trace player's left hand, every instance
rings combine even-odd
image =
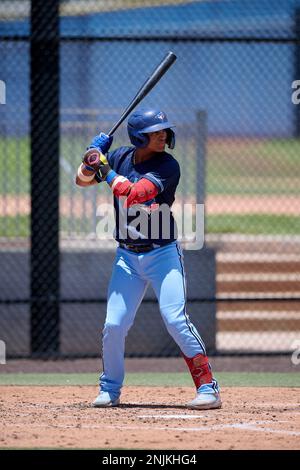
[[[89,170],[90,171],[94,171],[95,173],[99,172],[99,176],[100,176],[102,180],[104,180],[111,169],[111,168],[106,157],[96,148],[89,148],[85,153],[82,161],[84,165],[85,169]]]
[[[100,134],[94,137],[89,147],[90,148],[97,148],[103,154],[107,153],[111,145],[113,140],[113,136],[109,136],[104,133],[101,132]]]

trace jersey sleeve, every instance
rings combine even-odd
[[[107,157],[108,162],[111,168],[114,169],[114,166],[116,161],[118,157],[118,151],[116,150],[112,152],[110,152],[108,153],[106,157]]]
[[[158,189],[158,194],[164,191],[172,186],[177,186],[180,178],[180,168],[178,163],[175,159],[165,163],[159,166],[156,170],[152,171],[146,173],[143,177],[153,182]]]

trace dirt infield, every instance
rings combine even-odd
[[[90,406],[90,402],[94,399],[98,389],[91,386],[46,387],[12,386],[1,386],[0,410],[2,426],[0,441],[0,448],[87,448],[110,449],[234,449],[300,449],[300,407],[299,388],[223,388],[223,408],[219,410],[201,411],[185,409],[184,403],[193,397],[193,389],[186,387],[124,387],[121,406],[117,408],[95,409]]]

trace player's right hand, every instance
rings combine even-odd
[[[97,148],[89,148],[85,153],[82,160],[83,163],[86,170],[93,171],[96,173],[99,169],[101,164],[100,160],[100,156],[101,154],[98,150]]]
[[[107,158],[97,148],[93,147],[88,149],[85,153],[82,161],[85,169],[98,173],[102,180],[104,180],[111,169],[108,162]]]
[[[97,148],[103,154],[107,153],[111,145],[113,140],[113,136],[109,136],[101,132],[100,134],[94,137],[89,147],[90,148]]]

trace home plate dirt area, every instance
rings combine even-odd
[[[262,388],[252,387],[222,388],[223,409],[202,411],[185,409],[184,404],[194,396],[194,390],[189,387],[123,387],[121,406],[114,408],[99,409],[92,408],[90,404],[97,394],[97,388],[93,386],[0,386],[0,412],[2,427],[0,439],[0,448],[47,448],[152,449],[300,449],[300,406],[299,388]]]

